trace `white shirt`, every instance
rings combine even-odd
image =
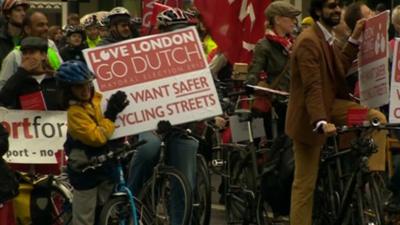
[[[317,25],[319,26],[323,33],[325,40],[330,44],[328,45],[333,45],[334,41],[335,41],[335,37],[334,37],[333,33],[329,32],[319,21],[317,21]]]

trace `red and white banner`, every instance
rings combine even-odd
[[[360,99],[361,104],[373,108],[383,106],[389,102],[389,81],[387,73],[388,69],[388,59],[389,55],[388,46],[389,11],[385,11],[374,17],[366,21],[365,28],[363,36],[363,40],[361,44],[359,60]]]
[[[395,41],[395,45],[394,50],[392,67],[391,80],[390,105],[389,106],[389,122],[392,123],[400,123],[400,48],[400,39],[396,37]]]
[[[57,164],[56,154],[63,151],[63,146],[66,138],[67,128],[67,116],[66,111],[35,111],[13,110],[7,110],[3,108],[0,111],[0,120],[3,125],[9,132],[9,150],[4,157],[7,162],[12,163],[37,164]]]
[[[208,118],[222,113],[214,83],[203,52],[202,46],[195,28],[190,27],[172,32],[147,36],[97,48],[84,50],[84,55],[89,67],[96,75],[96,89],[103,93],[106,99],[119,89],[127,93],[130,104],[123,112],[118,115],[116,123],[118,127],[115,132],[113,138],[121,137],[155,129],[159,120],[168,120],[173,124],[179,124]]]

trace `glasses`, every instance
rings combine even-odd
[[[338,8],[336,7],[342,8],[343,4],[338,2],[333,2],[326,4],[326,7],[333,10],[334,9]]]

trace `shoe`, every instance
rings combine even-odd
[[[399,213],[400,211],[400,194],[393,194],[389,199],[387,203],[385,205],[385,211],[392,213]]]

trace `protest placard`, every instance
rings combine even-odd
[[[130,104],[123,112],[119,114],[116,121],[117,128],[112,138],[121,137],[155,129],[159,120],[168,120],[173,124],[179,124],[208,118],[222,113],[220,104],[212,77],[205,58],[200,40],[195,27],[190,27],[171,32],[155,35],[147,36],[92,49],[85,49],[84,55],[89,67],[96,74],[95,86],[107,99],[117,90],[121,90],[127,93]],[[103,105],[107,104],[105,99]]]
[[[396,37],[395,42],[395,46],[394,50],[392,67],[391,80],[390,104],[389,107],[389,122],[392,123],[400,123],[400,49],[399,51],[400,45],[400,39]]]
[[[365,24],[365,29],[363,35],[363,39],[360,47],[359,62],[360,98],[361,104],[372,108],[379,107],[388,103],[389,99],[388,56],[389,58],[388,42],[389,11],[385,11],[374,17],[367,20]]]
[[[56,152],[63,151],[63,145],[66,139],[67,127],[67,116],[65,111],[36,111],[14,110],[7,110],[3,108],[0,111],[0,120],[3,125],[9,132],[9,150],[4,157],[7,162],[12,163],[39,164],[57,164]]]

